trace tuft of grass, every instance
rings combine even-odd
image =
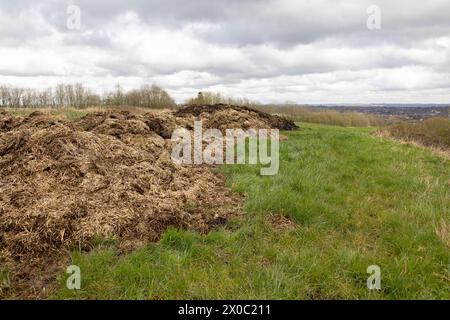
[[[187,231],[169,229],[158,243],[151,243],[131,253],[119,255],[113,246],[100,246],[88,253],[73,252],[70,264],[80,265],[82,282],[80,291],[68,290],[65,286],[66,275],[61,273],[60,288],[50,297],[60,299],[302,299],[450,299],[450,255],[446,233],[450,219],[450,164],[448,160],[436,156],[425,150],[372,136],[372,128],[346,128],[302,123],[300,131],[283,133],[290,138],[280,146],[280,172],[274,176],[260,176],[258,166],[244,165],[226,165],[218,169],[227,175],[230,188],[247,195],[244,218],[231,220],[223,227],[205,235]],[[378,265],[381,269],[381,291],[369,291],[366,286],[368,275],[365,270],[371,265]],[[267,218],[274,214],[282,214],[295,222],[291,228],[274,228]]]
[[[7,270],[1,266],[0,267],[0,294],[1,294],[3,290],[7,290],[8,289],[10,285],[10,281],[9,274],[8,270]]]

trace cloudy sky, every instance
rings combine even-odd
[[[244,97],[263,102],[327,103],[410,102],[450,103],[450,1],[445,0],[219,0],[186,1],[182,0],[14,0],[0,0],[0,84],[33,88],[45,88],[60,83],[81,82],[100,93],[119,83],[126,89],[154,83],[164,87],[179,103],[201,90],[217,91],[229,96]],[[70,5],[76,5],[80,10],[79,29],[76,10]],[[376,13],[370,5],[376,5],[380,10],[380,21]],[[373,29],[379,20],[381,29]]]

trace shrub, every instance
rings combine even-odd
[[[390,136],[394,138],[410,141],[414,141],[427,146],[432,146],[450,148],[450,118],[434,117],[418,122],[402,122],[386,127],[384,131]]]
[[[387,121],[380,117],[374,115],[355,112],[341,112],[334,110],[323,110],[325,109],[316,110],[306,107],[289,106],[284,107],[260,106],[256,108],[269,113],[275,113],[286,117],[291,120],[296,121],[316,123],[349,127],[358,127],[381,126],[385,125]]]

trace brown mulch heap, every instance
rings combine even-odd
[[[25,117],[15,117],[0,110],[0,263],[7,265],[12,272],[12,285],[29,293],[39,292],[41,283],[26,280],[34,270],[48,266],[48,261],[52,257],[65,257],[67,250],[72,248],[91,249],[93,240],[97,237],[118,239],[121,246],[132,248],[158,239],[167,228],[172,227],[207,232],[213,227],[224,223],[228,217],[241,213],[242,197],[224,187],[224,177],[214,172],[207,166],[183,166],[174,164],[170,158],[170,135],[175,128],[180,126],[191,128],[193,117],[201,117],[207,125],[218,128],[240,126],[245,129],[248,121],[262,129],[274,124],[290,128],[283,120],[246,109],[226,108],[222,106],[215,110],[204,107],[200,113],[190,107],[174,112],[135,114],[125,111],[112,111],[91,113],[74,122],[66,122],[37,111]]]
[[[293,121],[284,118],[276,115],[272,115],[257,110],[242,106],[237,106],[222,104],[218,104],[214,105],[197,105],[187,106],[178,110],[173,114],[177,117],[182,117],[193,116],[203,120],[205,128],[228,129],[241,128],[245,130],[250,128],[257,129],[270,129],[268,128],[283,130],[294,130],[298,128]]]

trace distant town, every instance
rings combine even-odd
[[[343,112],[358,112],[374,114],[385,117],[396,116],[406,120],[422,120],[431,117],[450,117],[450,104],[446,105],[440,104],[378,104],[354,105],[322,104],[324,105],[308,105],[308,107],[316,109],[331,109]]]

